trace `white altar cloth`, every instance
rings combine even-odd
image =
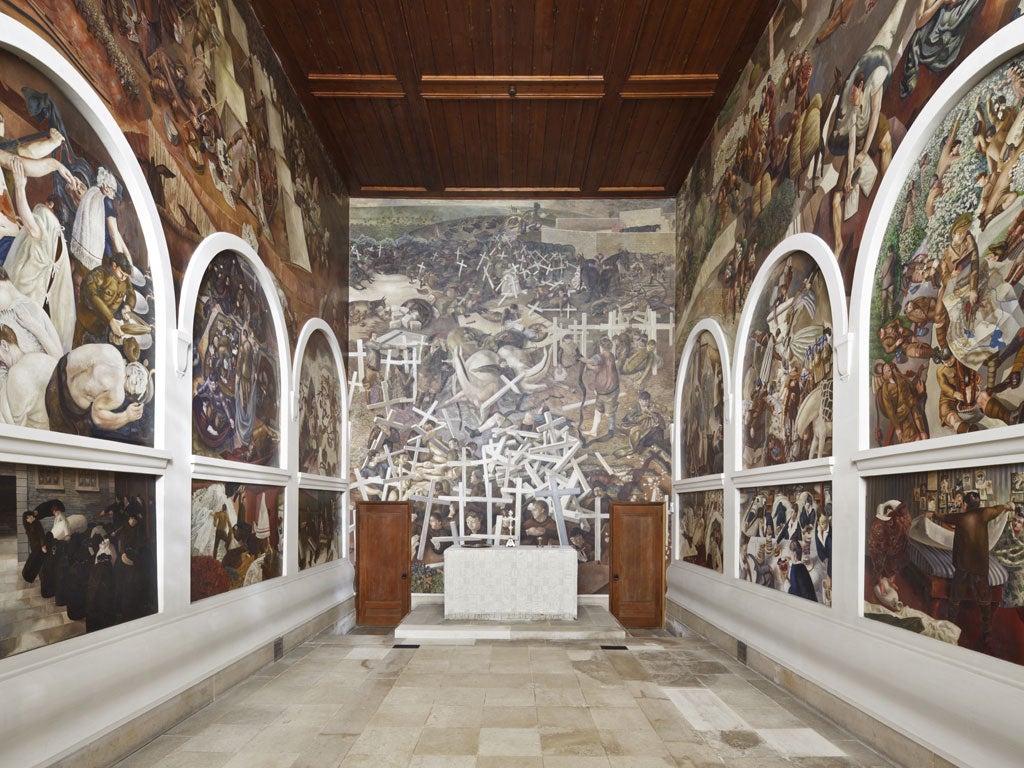
[[[508,548],[450,548],[444,552],[445,619],[518,621],[522,620],[577,619],[577,553],[572,547],[526,547]]]

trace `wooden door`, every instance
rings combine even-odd
[[[623,626],[637,628],[662,627],[664,622],[665,568],[665,506],[660,503],[640,503],[612,502],[611,507],[610,566],[611,574],[609,597],[610,610]]]
[[[364,626],[393,627],[398,625],[410,609],[411,595],[410,581],[411,555],[411,502],[356,502],[356,525],[358,582],[357,587],[357,623]]]

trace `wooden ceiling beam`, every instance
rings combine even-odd
[[[550,76],[546,75],[532,76],[498,76],[490,75],[468,76],[426,76],[421,76],[419,90],[423,99],[515,99],[519,100],[534,99],[602,99],[605,94],[605,82],[603,76]]]
[[[339,74],[312,72],[307,75],[307,80],[310,85],[312,95],[318,98],[393,98],[404,99],[406,95],[404,87],[395,75],[388,74],[382,75]]]
[[[716,90],[719,79],[717,73],[701,74],[643,75],[629,75],[620,93],[622,99],[675,99],[706,98],[713,96]]]

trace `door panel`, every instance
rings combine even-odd
[[[409,572],[411,564],[411,504],[407,502],[391,502],[385,503],[357,502],[356,509],[357,544],[358,548],[357,623],[364,626],[396,627],[409,611],[411,596]]]
[[[664,622],[665,568],[665,509],[663,504],[612,502],[611,507],[611,558],[610,611],[624,627],[662,627]]]

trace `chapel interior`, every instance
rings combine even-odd
[[[704,766],[1017,766],[1024,756],[1024,257],[1024,0],[526,0],[4,0],[0,5],[0,708],[0,768],[91,766],[338,768]]]

